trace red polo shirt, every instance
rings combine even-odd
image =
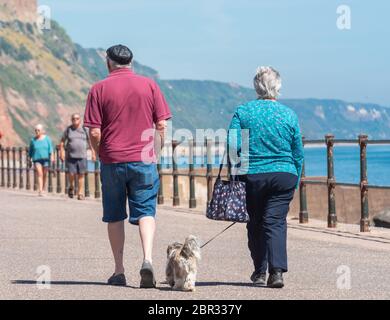
[[[128,68],[114,70],[106,79],[93,85],[88,96],[84,118],[84,126],[91,128],[100,128],[102,134],[99,152],[99,156],[103,163],[117,163],[143,161],[156,162],[153,146],[154,140],[154,123],[171,118],[171,113],[164,97],[155,81],[151,79],[135,74]]]

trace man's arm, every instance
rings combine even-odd
[[[92,161],[96,161],[96,154],[93,147],[91,142],[90,133],[91,129],[90,129],[88,134],[87,135],[88,150],[89,148],[91,151],[91,155]]]
[[[166,132],[167,124],[166,120],[161,120],[156,123],[156,130],[154,147],[157,158],[158,158],[161,151],[164,146],[165,136]]]
[[[60,157],[61,161],[65,161],[65,141],[66,141],[65,137],[62,137],[60,143],[59,148],[60,146],[59,152],[60,150]]]
[[[89,132],[89,136],[92,149],[92,153],[93,152],[96,154],[100,153],[99,152],[99,148],[101,137],[101,129],[99,128],[90,128]]]

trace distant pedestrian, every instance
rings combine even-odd
[[[154,80],[135,74],[130,68],[133,54],[126,46],[118,45],[107,49],[107,66],[110,74],[106,79],[95,84],[89,92],[84,119],[84,125],[90,128],[91,142],[101,161],[101,175],[103,202],[103,221],[108,223],[108,234],[115,262],[115,271],[107,283],[113,285],[126,285],[126,279],[124,274],[123,257],[125,233],[124,228],[124,220],[128,217],[126,207],[128,202],[130,215],[130,223],[139,226],[141,240],[144,256],[144,260],[140,272],[141,276],[140,287],[147,288],[155,287],[156,282],[152,264],[152,251],[155,228],[156,203],[159,186],[159,180],[156,164],[156,157],[153,143],[155,128],[158,133],[157,138],[163,141],[166,122],[171,116],[170,110],[160,89]]]
[[[39,123],[35,128],[35,136],[31,140],[29,148],[29,156],[31,159],[37,174],[38,182],[38,195],[43,196],[46,189],[47,174],[51,164],[54,162],[54,157],[52,141],[48,136],[44,134],[43,126]]]
[[[250,279],[257,285],[265,285],[267,268],[270,274],[267,283],[269,287],[280,288],[284,286],[282,274],[287,271],[287,224],[286,219],[290,204],[301,175],[304,153],[298,118],[294,111],[276,100],[281,86],[281,79],[279,73],[271,67],[260,67],[253,81],[258,96],[257,100],[251,101],[237,107],[229,128],[229,155],[234,157],[239,154],[241,166],[238,170],[239,178],[246,183],[247,209],[251,221],[247,224],[248,238],[248,244],[254,264],[254,271]],[[248,141],[243,141],[245,136]],[[245,135],[242,129],[246,130]]]
[[[92,161],[96,161],[95,153],[92,147],[87,130],[81,125],[81,119],[80,114],[76,113],[71,116],[72,124],[66,128],[61,139],[60,148],[60,157],[62,161],[65,161],[67,170],[69,175],[69,183],[68,196],[73,199],[75,188],[75,179],[77,178],[78,183],[77,198],[79,200],[84,200],[84,176],[88,169],[87,154],[87,150],[90,149],[92,153]]]

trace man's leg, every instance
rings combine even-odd
[[[154,217],[148,216],[139,219],[138,224],[139,222],[139,230],[143,249],[144,259],[140,272],[141,277],[140,286],[142,288],[156,288],[156,281],[152,265],[152,251],[155,229],[155,221]]]
[[[155,164],[147,164],[139,162],[137,163],[128,163],[128,181],[127,185],[130,214],[130,224],[139,225],[139,230],[142,246],[144,256],[144,260],[140,272],[141,277],[140,288],[155,288],[156,282],[152,265],[152,252],[154,236],[156,227],[155,216],[156,212],[157,196],[159,185],[159,178],[156,166]]]
[[[154,217],[146,216],[148,217],[141,218],[139,221],[139,231],[143,250],[144,260],[146,260],[152,263],[152,254],[154,237],[156,226],[155,219]]]
[[[69,172],[68,175],[69,173],[69,189],[73,190],[72,191],[72,193],[74,192],[75,180],[75,175],[73,173]]]
[[[117,221],[119,222],[108,223],[108,234],[110,243],[114,258],[115,264],[115,275],[124,273],[123,257],[124,247],[125,236],[124,225],[124,221]]]
[[[84,174],[79,174],[77,175],[78,181],[78,196],[84,196]]]
[[[103,221],[108,223],[108,235],[115,263],[115,269],[114,274],[108,280],[108,284],[113,285],[126,285],[126,280],[124,274],[123,258],[124,250],[125,233],[124,228],[124,221],[127,217],[126,208],[126,185],[125,181],[126,173],[125,167],[121,164],[105,164],[101,163],[101,175],[100,175],[102,186]]]

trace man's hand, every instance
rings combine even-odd
[[[156,123],[156,130],[160,136],[161,137],[161,141],[164,141],[167,125],[167,121],[166,120],[162,120]]]

